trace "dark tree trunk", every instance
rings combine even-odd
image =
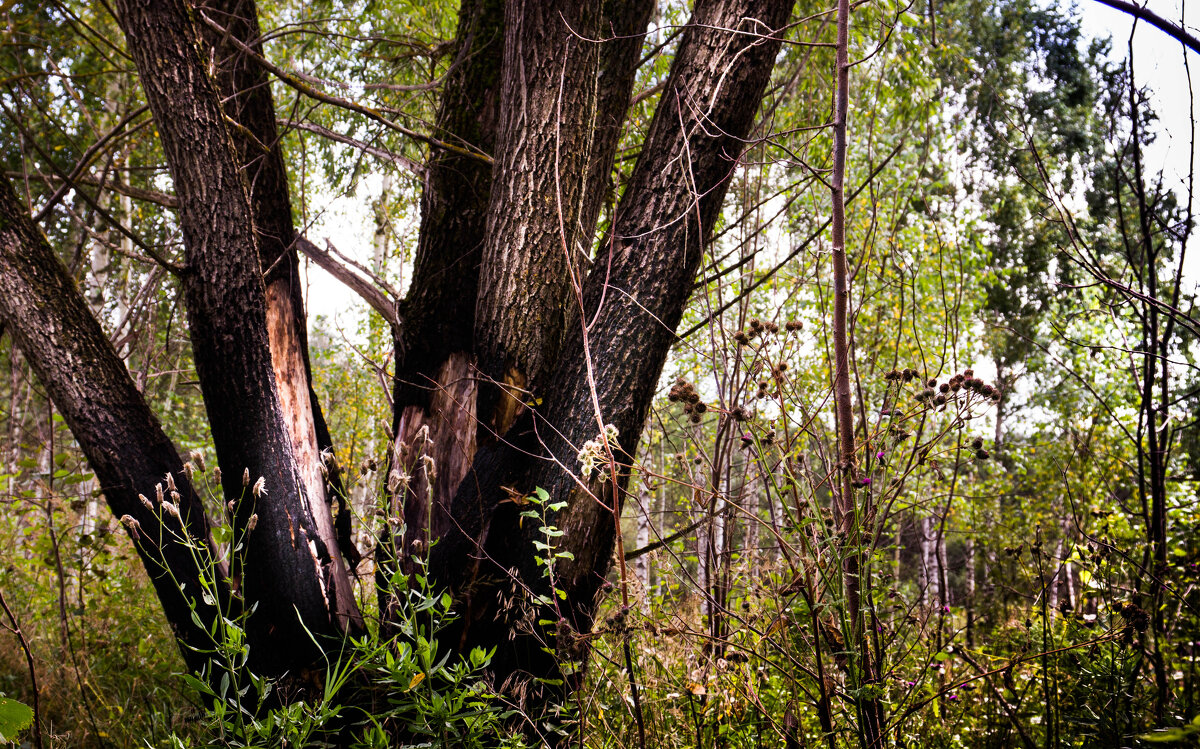
[[[699,3],[684,35],[644,147],[617,212],[611,240],[605,240],[582,294],[584,315],[574,315],[537,416],[528,411],[500,443],[483,448],[453,501],[454,529],[432,553],[431,566],[439,580],[454,589],[464,608],[456,638],[461,646],[503,644],[494,664],[500,677],[556,675],[558,666],[543,649],[547,643],[567,658],[581,655],[572,632],[589,632],[598,592],[610,568],[626,472],[620,469],[615,499],[611,483],[579,480],[578,446],[600,434],[602,422],[617,427],[616,458],[624,464],[630,460],[703,253],[755,117],[780,46],[779,38],[758,36],[765,28],[780,29],[790,14],[792,0],[759,3],[719,0]],[[516,588],[545,592],[548,584],[533,556],[533,540],[542,538],[536,521],[521,522],[519,505],[507,501],[506,486],[530,493],[537,486],[570,505],[560,513],[551,513],[547,522],[565,531],[561,547],[575,556],[557,561],[555,585],[567,594],[562,609],[533,616],[561,621],[556,629],[520,633],[515,623],[525,612],[501,604]],[[511,568],[519,573],[515,584],[508,575]]]
[[[289,189],[269,80],[261,65],[241,50],[234,40],[262,55],[256,4],[253,0],[208,0],[202,9],[207,20],[225,30],[222,34],[207,22],[197,24],[213,58],[215,78],[225,115],[238,125],[229,131],[248,184],[259,259],[265,281],[267,330],[280,403],[317,530],[333,561],[331,576],[336,580],[337,610],[356,622],[361,622],[341,554],[331,550],[346,551],[353,566],[359,557],[350,540],[349,513],[336,464],[331,459],[323,473],[321,452],[333,447],[311,379],[306,322]],[[339,500],[340,520],[344,527],[335,532],[331,504],[335,497]]]
[[[226,124],[216,87],[198,54],[189,8],[181,1],[118,0],[116,9],[156,123],[177,193],[187,261],[184,287],[194,358],[228,499],[237,501],[236,522],[242,528],[254,512],[259,524],[250,539],[244,568],[232,570],[248,601],[258,605],[249,622],[252,666],[260,673],[275,674],[304,668],[321,655],[311,636],[336,636],[354,621],[357,612],[339,609],[337,549],[326,546],[311,511],[281,407],[266,327],[266,294],[259,265],[250,198]],[[252,482],[264,478],[266,493],[256,500],[242,483],[244,469]]]
[[[0,325],[9,330],[86,455],[110,509],[117,518],[132,517],[137,523],[130,532],[189,668],[199,672],[212,645],[208,631],[219,611],[194,593],[202,589],[201,577],[206,574],[212,589],[228,602],[228,589],[198,565],[192,550],[171,532],[180,533],[200,549],[209,544],[209,530],[203,507],[183,472],[183,464],[67,270],[35,226],[6,180],[0,180]],[[155,485],[164,483],[167,472],[173,476],[180,497],[177,503],[182,521],[144,507],[137,495],[156,496]],[[199,622],[192,620],[193,607]]]
[[[531,371],[544,369],[561,340],[568,280],[560,226],[572,234],[571,246],[588,247],[604,199],[652,4],[649,0],[613,0],[606,5],[602,33],[616,37],[599,45],[599,78],[591,44],[569,33],[557,11],[536,5],[506,7],[496,1],[465,3],[460,9],[457,59],[443,96],[438,129],[487,152],[499,149],[495,168],[445,151],[432,159],[423,200],[423,216],[412,289],[403,307],[404,330],[397,340],[395,484],[401,489],[407,536],[396,553],[401,559],[442,536],[451,523],[450,500],[473,461],[477,442],[490,443],[512,420],[528,397],[507,398],[499,388],[485,389],[484,431],[477,435],[477,352],[482,356],[484,375],[523,389],[536,385]],[[521,292],[542,286],[554,302],[547,310],[522,318],[530,303],[519,300]],[[476,322],[480,264],[504,284],[489,283],[479,303],[483,322]],[[506,238],[524,235],[527,257],[519,261]],[[534,72],[502,78],[501,72],[514,64]],[[535,272],[536,281],[508,286],[508,279]],[[523,209],[510,209],[492,190],[498,189]],[[557,206],[566,194],[563,216],[579,215],[560,224]],[[491,263],[484,260],[485,235],[491,237]],[[591,162],[579,144],[591,140]],[[501,121],[501,101],[512,101]],[[432,479],[422,458],[432,458]],[[582,10],[566,8],[568,21]],[[497,343],[511,333],[515,344]],[[544,274],[545,262],[558,271]],[[591,17],[579,21],[596,27]],[[579,181],[587,164],[586,182]]]
[[[400,523],[387,524],[376,555],[380,573],[381,611],[388,612],[387,579],[398,564],[410,571],[407,558],[428,548],[430,538],[439,538],[449,523],[448,503],[474,457],[476,437],[475,407],[476,383],[472,369],[475,304],[492,171],[490,165],[453,151],[436,151],[428,163],[421,224],[410,291],[401,306],[402,327],[395,335],[394,443],[389,459],[388,491],[393,507],[391,518],[402,519],[407,530],[404,538],[392,538]],[[446,136],[490,153],[494,148],[498,110],[497,91],[503,53],[503,3],[499,0],[468,0],[460,5],[455,60],[444,87],[436,126]],[[421,458],[431,458],[431,469]]]
[[[592,138],[599,53],[594,39],[600,27],[599,5],[585,0],[513,0],[505,7],[505,49],[495,161],[480,275],[480,291],[476,309],[475,336],[479,370],[489,385],[481,388],[477,414],[483,424],[499,435],[505,433],[526,404],[539,395],[555,363],[565,328],[573,280],[582,279],[585,241],[580,223]]]

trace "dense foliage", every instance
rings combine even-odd
[[[11,336],[0,335],[0,541],[9,551],[1,568],[0,696],[36,707],[41,746],[120,746],[515,745],[566,738],[578,746],[859,746],[870,711],[880,711],[886,746],[1107,747],[1200,740],[1200,538],[1196,275],[1186,253],[1193,230],[1192,184],[1175,185],[1148,170],[1145,150],[1158,134],[1142,77],[1103,40],[1085,40],[1071,11],[1026,1],[881,3],[857,4],[852,17],[846,237],[850,265],[856,500],[850,533],[833,521],[838,459],[834,409],[829,200],[833,50],[833,12],[801,2],[728,195],[632,465],[615,565],[592,631],[570,633],[563,618],[535,624],[559,632],[552,654],[579,686],[546,714],[532,715],[488,675],[492,650],[455,654],[437,638],[460,614],[428,575],[375,566],[372,552],[394,522],[387,509],[392,357],[387,326],[367,310],[348,329],[323,318],[308,320],[311,364],[353,514],[356,595],[368,623],[300,700],[271,700],[273,684],[239,685],[242,621],[232,613],[212,642],[230,668],[226,692],[188,675],[121,521],[106,510],[90,468]],[[173,266],[183,261],[170,176],[116,22],[102,2],[0,3],[0,161],[176,444],[203,487],[214,462]],[[259,3],[268,57],[298,80],[419,129],[436,118],[438,90],[451,72],[456,9],[444,3],[284,1]],[[349,249],[371,285],[393,294],[410,284],[427,143],[274,80],[297,222],[317,232],[330,205],[350,205],[374,246]],[[664,1],[650,25],[600,224],[603,237],[645,137],[689,8]],[[544,569],[553,609],[560,552],[556,498],[538,492],[510,499],[545,537],[525,552]],[[217,546],[196,548],[213,575],[238,554],[240,530],[226,523],[217,481],[206,494]],[[403,592],[399,618],[378,627],[377,572]],[[581,445],[576,473],[604,472],[604,440]]]

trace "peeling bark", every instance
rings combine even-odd
[[[323,472],[322,453],[332,448],[316,394],[313,389],[295,231],[286,172],[268,76],[260,65],[205,23],[197,25],[207,45],[226,116],[238,125],[229,132],[249,189],[260,266],[265,274],[267,332],[280,403],[312,516],[333,563],[328,573],[336,582],[338,616],[361,626],[361,616],[353,599],[351,582],[339,550],[346,554],[352,566],[360,559],[348,535],[335,532],[332,510],[333,499],[338,498],[340,513],[350,516],[337,470]],[[255,0],[206,0],[203,9],[227,34],[262,55],[261,36]]]
[[[415,550],[425,550],[443,531],[451,496],[465,474],[452,466],[470,464],[476,442],[473,327],[481,257],[491,185],[491,166],[453,151],[435,151],[427,167],[428,176],[422,197],[422,218],[410,290],[400,307],[403,326],[395,332],[394,441],[389,458],[390,517],[408,519],[405,537],[393,539],[386,527],[377,558],[382,583],[399,564],[407,568],[407,557]],[[460,5],[455,60],[444,87],[437,122],[438,131],[486,152],[493,151],[498,110],[497,91],[503,52],[503,3],[499,0],[468,0]],[[412,447],[427,426],[437,440],[423,443],[420,455],[412,455]],[[415,469],[422,453],[433,460],[437,470],[431,476]],[[452,391],[461,413],[446,411],[446,390]],[[387,585],[381,585],[381,611],[388,612]]]
[[[196,367],[228,498],[237,501],[236,523],[243,528],[252,513],[258,513],[258,525],[251,537],[244,568],[238,570],[246,599],[258,606],[248,625],[253,666],[262,674],[301,670],[321,655],[311,636],[336,636],[354,622],[351,613],[337,607],[346,598],[338,574],[337,552],[324,542],[310,506],[280,402],[266,322],[267,295],[260,272],[250,195],[219,100],[219,93],[197,52],[196,33],[187,5],[181,1],[118,0],[119,19],[155,120],[180,203],[180,220],[188,265],[183,284]],[[242,484],[242,470],[265,480],[266,494],[255,500]]]

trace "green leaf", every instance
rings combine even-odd
[[[33,717],[33,710],[28,706],[15,700],[0,697],[0,742],[15,742],[17,735],[32,725]]]
[[[1179,728],[1173,728],[1165,730],[1144,734],[1139,737],[1141,740],[1152,743],[1160,743],[1177,742],[1186,738],[1187,732]]]

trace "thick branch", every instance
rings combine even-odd
[[[0,327],[7,327],[74,435],[94,471],[114,517],[130,516],[141,530],[131,534],[190,669],[198,672],[206,664],[203,654],[213,646],[208,632],[220,612],[200,597],[204,575],[223,598],[229,596],[221,575],[199,568],[195,551],[209,545],[209,530],[202,504],[182,471],[182,461],[146,403],[64,265],[33,224],[6,180],[0,180]],[[137,494],[156,495],[154,488],[170,472],[181,496],[175,503],[184,522],[144,507]]]
[[[1139,6],[1124,0],[1096,0],[1100,3],[1128,14],[1138,19],[1143,20],[1164,32],[1181,43],[1193,52],[1200,53],[1200,41],[1180,25],[1167,20],[1145,7]]]

